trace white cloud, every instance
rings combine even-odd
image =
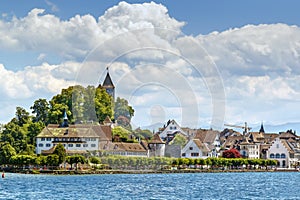
[[[38,61],[45,61],[39,65],[33,64],[18,71],[10,71],[0,64],[0,84],[1,98],[8,100],[33,100],[42,94],[50,96],[75,83],[97,85],[104,79],[106,66],[110,66],[110,73],[116,86],[117,95],[130,99],[132,104],[136,109],[135,123],[148,123],[152,107],[156,106],[152,111],[156,121],[158,112],[163,112],[164,118],[175,117],[181,118],[183,125],[207,122],[212,118],[214,104],[222,105],[222,90],[226,92],[226,121],[279,120],[283,110],[289,114],[283,119],[298,118],[295,109],[300,97],[300,58],[300,27],[283,24],[274,24],[250,25],[221,32],[214,32],[207,35],[185,36],[180,32],[185,23],[170,17],[167,8],[157,3],[130,4],[122,2],[109,9],[97,19],[90,15],[77,15],[64,21],[52,14],[48,14],[42,9],[33,9],[24,18],[0,19],[0,48],[9,52],[31,51],[36,53]],[[46,63],[48,55],[53,55],[64,62],[53,64]]]

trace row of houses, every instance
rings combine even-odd
[[[113,123],[108,119],[102,124],[82,124],[68,125],[66,116],[65,116],[63,125],[51,124],[44,128],[40,134],[36,138],[36,154],[49,154],[53,152],[56,145],[59,143],[63,144],[68,154],[90,154],[99,155],[104,152],[111,155],[134,156],[142,156],[146,157],[159,156],[190,158],[198,158],[217,157],[221,155],[223,151],[233,148],[239,150],[242,156],[246,158],[254,158],[273,159],[278,160],[278,167],[290,168],[299,164],[300,160],[300,137],[290,130],[286,132],[274,133],[265,133],[263,124],[258,132],[247,132],[241,133],[227,128],[220,132],[215,130],[207,129],[197,129],[183,128],[174,120],[169,120],[158,132],[154,134],[151,140],[143,140],[138,143],[112,142],[112,131]],[[182,146],[173,143],[174,139],[178,135],[186,139],[186,143]]]

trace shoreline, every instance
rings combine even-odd
[[[112,174],[164,174],[185,173],[239,173],[260,172],[300,172],[298,169],[268,169],[270,170],[254,169],[250,170],[248,169],[239,169],[221,170],[213,169],[215,170],[201,169],[178,169],[176,170],[23,170],[11,172],[7,172],[10,173],[31,174],[57,175],[81,175]]]

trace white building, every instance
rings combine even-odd
[[[108,148],[108,144],[112,142],[111,130],[110,126],[97,125],[91,124],[79,124],[67,126],[62,126],[55,124],[50,124],[42,130],[40,134],[36,138],[36,153],[40,154],[44,152],[48,152],[55,149],[53,148],[59,143],[63,144],[67,152],[71,152],[76,153],[76,151],[81,152],[79,153],[90,151],[95,151],[104,150]]]
[[[206,144],[202,143],[199,139],[191,139],[193,140],[189,140],[189,141],[184,147],[181,152],[181,157],[184,158],[207,158],[210,151]]]
[[[240,146],[240,150],[239,150],[241,155],[245,158],[255,159],[259,159],[260,157],[260,145],[259,143],[255,143],[251,142],[251,144],[247,139],[246,137],[239,145]]]
[[[287,140],[283,139],[280,139],[280,137],[277,137],[273,142],[273,143],[269,148],[267,152],[267,158],[269,159],[273,159],[278,161],[278,167],[287,168],[291,168],[293,163],[299,159],[295,160],[295,152],[293,149],[292,144],[290,144]]]
[[[162,141],[158,134],[155,134],[152,139],[152,140],[148,142],[149,154],[149,156],[154,157],[163,157],[165,154],[165,142]]]
[[[180,133],[186,137],[188,137],[187,133],[184,132],[179,125],[175,120],[170,120],[167,122],[167,126],[166,126],[160,131],[159,135],[161,139],[167,143],[169,142],[174,138],[177,133]]]

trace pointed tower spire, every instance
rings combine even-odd
[[[106,71],[107,69],[107,73],[103,83],[103,87],[105,88],[107,93],[111,96],[112,96],[112,97],[114,101],[115,91],[115,87],[110,76],[109,72],[109,68],[107,66]]]
[[[265,133],[263,125],[263,121],[261,124],[261,127],[259,131],[261,133]]]
[[[65,109],[64,114],[63,121],[61,127],[68,127],[69,126],[68,123],[68,119],[67,114]]]

